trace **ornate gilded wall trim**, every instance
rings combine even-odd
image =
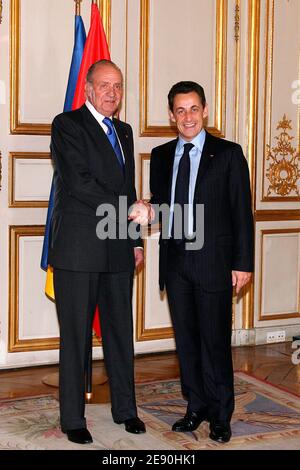
[[[240,93],[240,0],[236,0],[235,11],[234,31],[235,45],[235,65],[234,63],[235,71],[234,78],[235,82],[234,87],[235,87],[234,100],[235,120],[234,133],[234,140],[237,141],[239,140],[239,115]]]
[[[259,60],[260,15],[260,0],[249,0],[248,5],[248,16],[249,20],[248,27],[248,70],[247,74],[249,78],[247,89],[247,93],[248,99],[247,106],[248,126],[247,124],[248,138],[248,161],[250,173],[253,206],[255,207],[256,175],[256,171],[257,133],[258,99],[258,82]],[[254,322],[254,281],[247,288],[243,300],[243,320],[242,329],[253,329]]]
[[[2,0],[0,0],[0,25],[2,22],[2,11],[3,9]]]
[[[264,127],[264,151],[262,177],[261,201],[264,202],[268,201],[287,202],[299,201],[300,194],[296,191],[291,195],[292,190],[289,190],[289,182],[295,177],[296,169],[292,170],[292,166],[284,163],[272,166],[270,175],[270,159],[271,161],[270,152],[272,136],[272,115],[273,109],[272,105],[273,89],[273,69],[274,53],[275,17],[275,4],[274,0],[267,0],[266,5],[266,36],[265,55],[266,59],[265,68],[265,91],[264,114],[265,118]],[[298,129],[294,132],[300,136],[300,107],[298,107],[298,114],[297,121]],[[299,137],[298,140],[298,152],[300,152]],[[275,192],[271,185],[275,185],[277,189]],[[299,164],[295,163],[299,172]],[[299,183],[294,183],[296,184],[299,192]],[[269,184],[271,176],[273,183]],[[300,66],[299,68],[299,80],[300,78]],[[280,122],[277,126],[277,131],[279,126]],[[274,138],[278,140],[278,136]]]
[[[224,137],[226,125],[225,121],[226,117],[225,109],[226,101],[226,75],[227,53],[227,18],[228,0],[216,0],[216,61],[215,65],[216,69],[215,84],[215,104],[214,102],[215,116],[213,127],[208,127],[208,130],[215,135]],[[149,76],[148,72],[149,52],[150,11],[150,0],[140,0],[141,19],[140,22],[140,115],[140,136],[151,137],[173,137],[178,134],[173,126],[160,126],[150,125],[148,121],[148,86]]]
[[[8,185],[9,207],[29,207],[33,208],[42,207],[48,207],[48,200],[18,200],[16,197],[16,187],[17,183],[16,178],[16,164],[18,160],[25,160],[33,162],[39,160],[49,160],[49,164],[51,161],[51,157],[49,152],[9,152],[8,181]],[[19,178],[23,178],[20,175]]]
[[[297,320],[300,316],[300,297],[299,292],[300,286],[297,287],[298,291],[298,310],[293,312],[275,314],[270,313],[262,314],[263,304],[263,281],[264,257],[264,239],[266,235],[270,235],[291,234],[297,234],[300,238],[300,228],[275,229],[261,230],[260,243],[260,261],[259,284],[259,304],[258,321],[269,321],[282,319],[297,318]]]
[[[270,148],[270,145],[267,144],[267,152],[266,159],[268,163],[266,171],[266,176],[270,183],[268,187],[267,194],[268,199],[274,199],[274,193],[277,200],[278,196],[285,199],[300,200],[300,154],[295,147],[292,146],[292,140],[295,138],[288,132],[292,130],[291,122],[284,113],[283,120],[278,122],[277,129],[279,132],[275,139],[277,143],[275,147]]]
[[[100,11],[104,29],[105,31],[107,42],[110,48],[111,34],[111,0],[97,0],[99,11]]]
[[[21,33],[20,28],[20,14],[21,0],[11,0],[10,33],[10,80],[10,129],[12,134],[22,134],[45,135],[50,135],[51,124],[44,124],[22,123],[20,120],[20,75],[21,71],[20,69],[21,65],[20,54],[20,37]]]
[[[255,220],[256,222],[267,221],[275,221],[296,220],[300,220],[300,210],[293,210],[289,209],[291,210],[259,210],[255,212]]]
[[[46,338],[20,339],[19,334],[19,326],[20,321],[19,316],[19,262],[19,253],[20,237],[44,236],[44,226],[39,225],[26,226],[9,226],[10,242],[10,250],[9,257],[10,261],[9,278],[9,337],[8,352],[15,352],[59,349],[59,338]]]
[[[236,0],[235,11],[235,24],[234,28],[235,34],[235,40],[236,42],[239,41],[240,35],[240,0]]]
[[[146,327],[145,322],[146,291],[146,280],[147,244],[147,240],[145,237],[144,242],[144,267],[139,273],[137,277],[137,303],[136,330],[136,341],[154,340],[170,338],[174,336],[172,327],[152,328],[150,329]]]
[[[12,134],[49,135],[51,131],[51,124],[37,123],[22,123],[20,119],[20,75],[21,71],[20,44],[21,31],[20,16],[21,0],[11,0],[10,31],[10,86],[10,128]],[[111,5],[110,0],[93,0],[97,1],[100,9],[104,28],[106,35],[108,44],[110,44],[111,12]]]

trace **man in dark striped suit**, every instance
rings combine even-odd
[[[210,421],[210,438],[222,442],[229,442],[231,435],[230,422],[234,407],[233,373],[231,350],[231,321],[232,289],[234,285],[237,293],[250,281],[253,264],[253,223],[248,165],[241,148],[238,144],[214,137],[204,129],[204,121],[209,113],[203,88],[195,82],[179,82],[172,87],[168,95],[170,119],[177,125],[179,137],[152,150],[150,185],[153,204],[168,204],[170,209],[167,236],[160,239],[160,289],[166,287],[180,365],[182,390],[188,401],[186,415],[172,426],[173,431],[184,432],[195,430],[204,419]],[[184,224],[176,219],[178,207],[186,209]],[[191,238],[202,231],[204,242],[202,247]],[[203,221],[198,217],[200,204],[204,211]]]

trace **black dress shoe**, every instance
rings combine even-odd
[[[188,432],[196,430],[201,423],[201,422],[206,420],[206,416],[202,413],[191,412],[187,412],[185,416],[174,423],[172,427],[172,431],[179,432]]]
[[[125,426],[125,430],[130,433],[137,434],[145,433],[146,431],[145,424],[137,417],[135,418],[128,419],[124,421]]]
[[[229,441],[231,437],[231,428],[229,423],[211,423],[210,426],[210,432],[209,436],[212,440],[217,441],[223,443],[229,442]]]
[[[85,444],[92,443],[93,441],[92,437],[88,429],[84,428],[78,428],[80,429],[76,429],[64,431],[67,435],[69,441],[79,444]]]

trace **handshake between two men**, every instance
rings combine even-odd
[[[153,221],[155,217],[155,212],[151,204],[145,200],[140,199],[142,200],[137,200],[133,205],[129,215],[128,219],[133,221],[138,224],[143,226],[147,225]]]

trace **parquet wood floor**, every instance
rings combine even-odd
[[[234,369],[245,371],[261,379],[266,380],[273,384],[286,389],[300,396],[300,365],[293,365],[291,361],[292,350],[290,342],[278,344],[233,348]],[[0,371],[0,399],[30,396],[45,394],[52,394],[57,397],[57,388],[43,383],[43,379],[51,374],[57,373],[57,365],[43,367],[37,367]],[[179,368],[176,353],[172,352],[137,356],[135,361],[136,381],[141,382],[166,379],[179,377]],[[97,378],[105,373],[103,361],[95,361],[93,365],[94,392],[92,402],[97,403],[104,403],[109,401],[109,389],[108,384],[97,385]]]

